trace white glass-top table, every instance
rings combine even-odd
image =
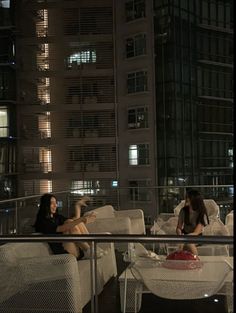
[[[201,268],[193,270],[183,270],[164,268],[163,263],[165,256],[163,256],[162,260],[158,262],[143,260],[143,258],[138,259],[123,272],[119,278],[120,286],[121,310],[123,312],[137,312],[141,309],[142,295],[144,293],[153,293],[163,298],[178,299],[198,299],[210,296],[214,294],[226,294],[227,296],[228,312],[233,312],[232,303],[233,287],[232,289],[233,275],[233,257],[215,256],[204,256],[200,257],[202,264]]]

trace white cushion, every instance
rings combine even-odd
[[[225,225],[218,219],[210,219],[210,224],[206,225],[203,230],[203,234],[206,235],[224,236],[228,236],[229,234],[229,232]]]
[[[114,218],[115,216],[114,209],[112,205],[106,205],[101,207],[100,207],[90,211],[86,212],[85,215],[87,215],[93,212],[97,215],[96,216],[98,219],[103,218]]]
[[[233,216],[233,211],[232,209],[230,213],[226,215],[225,222],[226,225],[233,225],[234,215]]]

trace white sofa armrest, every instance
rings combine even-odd
[[[59,255],[50,255],[46,257],[42,257],[38,258],[37,257],[23,258],[18,261],[19,268],[22,273],[25,281],[29,283],[35,282],[46,281],[44,280],[51,281],[65,278],[67,279],[71,279],[71,277],[78,277],[78,273],[77,262],[76,258],[70,254],[61,254]]]
[[[131,220],[131,228],[132,234],[145,234],[146,232],[145,228],[144,215],[142,210],[140,209],[132,209],[128,210],[125,210],[115,211],[115,214],[116,218],[121,217],[129,217]]]
[[[144,218],[144,215],[142,210],[140,209],[130,209],[128,210],[123,210],[115,211],[115,216],[118,217],[122,217],[139,218]]]
[[[119,217],[115,218],[101,218],[97,219],[92,223],[86,225],[87,228],[90,233],[94,233],[109,232],[113,234],[132,234],[131,222],[130,218],[126,217]]]
[[[104,205],[106,206],[99,207],[95,209],[89,211],[84,214],[85,216],[91,213],[95,213],[97,217],[97,219],[104,218],[111,218],[115,217],[114,211],[115,211],[112,205]]]
[[[32,307],[34,312],[75,312],[82,313],[82,306],[81,293],[77,262],[76,258],[74,256],[67,254],[60,255],[50,255],[42,257],[21,258],[17,263],[17,268],[18,272],[17,277],[20,281],[20,285],[13,295],[8,299],[5,294],[6,301],[0,303],[0,311],[9,312],[9,308],[13,312],[32,312]],[[14,280],[11,280],[10,285],[15,284]],[[5,284],[2,280],[0,284]]]
[[[0,275],[1,279],[0,290],[0,304],[12,297],[19,292],[22,292],[25,288],[24,278],[22,274],[22,273],[19,272],[19,270],[18,266],[3,262],[0,262]]]

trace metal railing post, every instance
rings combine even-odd
[[[15,201],[15,233],[18,234],[18,208],[17,201]]]
[[[91,242],[90,259],[90,267],[91,285],[91,313],[95,313],[95,277],[94,272],[95,274],[94,254],[95,246],[94,241]]]
[[[95,313],[98,313],[98,283],[97,279],[98,281],[97,264],[97,243],[95,240],[94,245],[94,272],[95,284],[94,288],[95,286],[94,292],[95,290]]]

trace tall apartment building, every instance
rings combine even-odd
[[[0,199],[12,198],[16,196],[17,192],[16,173],[17,175],[16,166],[16,89],[15,80],[16,82],[15,56],[15,39],[14,16],[14,2],[10,3],[10,1],[2,0],[0,2]]]
[[[19,71],[18,80],[19,100],[20,104],[18,117],[19,133],[19,166],[20,170],[19,181],[19,192],[24,195],[39,194],[46,192],[82,188],[82,192],[91,192],[96,194],[96,205],[102,205],[106,200],[104,196],[104,188],[110,188],[112,181],[117,181],[116,105],[115,90],[113,10],[112,1],[21,1],[17,2],[18,19],[17,24],[20,34],[17,41]]]
[[[158,179],[158,185],[178,185],[182,183],[189,185],[223,185],[232,184],[233,162],[233,2],[229,0],[224,1],[218,0],[203,0],[199,1],[154,1],[154,25],[156,58],[155,67],[156,76],[157,122]],[[228,204],[224,200],[231,196],[233,192],[229,187],[212,193],[212,188],[204,191],[205,197],[213,196],[220,204]]]
[[[154,1],[136,0],[131,1],[116,1],[116,16],[117,64],[118,115],[120,164],[119,171],[121,185],[137,187],[137,190],[130,196],[135,200],[149,202],[149,210],[158,207],[160,211],[172,211],[172,206],[180,200],[180,190],[174,186],[195,185],[223,185],[232,184],[233,162],[233,16],[232,1],[200,0],[160,0]],[[232,199],[233,190],[229,188],[218,189],[212,192],[212,188],[202,190],[206,198],[213,197],[219,204],[228,206]],[[145,186],[168,186],[147,192]]]
[[[19,193],[23,195],[38,194],[43,192],[82,188],[96,196],[97,205],[110,202],[123,208],[138,207],[142,207],[147,215],[156,216],[156,210],[168,210],[167,201],[170,197],[179,202],[178,191],[174,186],[232,184],[233,131],[232,112],[233,108],[232,79],[233,32],[232,1],[202,0],[177,1],[113,0],[63,0],[17,1],[17,26],[19,33],[17,41],[18,87],[19,112],[18,117],[19,151],[18,157],[19,169]],[[160,190],[151,188],[155,186],[169,186]]]

